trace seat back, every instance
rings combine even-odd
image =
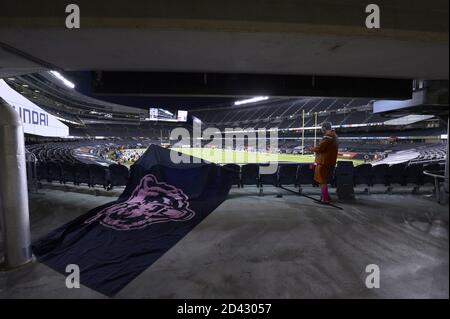
[[[279,164],[278,175],[278,183],[281,185],[297,185],[297,173],[298,165],[296,164]]]
[[[126,186],[128,182],[129,175],[129,171],[127,167],[123,165],[117,164],[111,164],[109,167],[109,178],[111,186]]]
[[[405,183],[408,184],[414,184],[418,186],[423,185],[423,164],[411,164],[406,167],[405,172]]]
[[[314,181],[314,170],[309,166],[313,164],[311,163],[300,163],[302,164],[298,164],[296,177],[296,181],[298,185],[309,185],[313,186],[318,184]]]
[[[66,162],[65,162],[61,164],[61,178],[63,183],[70,182],[74,183],[75,181],[75,167],[73,164]]]
[[[97,164],[90,164],[89,167],[90,182],[91,186],[98,185],[100,185],[106,188],[108,184],[109,176],[109,172],[108,168]]]
[[[355,185],[364,185],[371,186],[372,184],[372,180],[371,182],[372,176],[372,165],[370,164],[363,164],[356,166],[354,169],[354,181]]]
[[[225,164],[224,167],[229,175],[231,180],[232,185],[240,185],[240,166],[236,164]]]
[[[336,182],[337,186],[342,185],[353,185],[354,183],[354,169],[353,162],[351,161],[339,161],[335,169],[335,174]]]
[[[389,184],[391,185],[395,184],[406,185],[406,180],[405,176],[406,170],[406,164],[404,163],[400,163],[389,166],[388,175]]]
[[[246,164],[241,167],[241,184],[244,185],[258,185],[259,181],[259,166],[256,164]]]
[[[263,171],[264,166],[268,166],[268,164],[264,164],[266,165],[259,165],[259,181],[260,185],[278,185],[278,167],[275,172],[270,174],[264,174]]]
[[[74,170],[75,180],[75,184],[79,185],[80,184],[86,184],[90,187],[90,176],[89,167],[87,164],[81,163],[77,163],[73,166],[75,166]]]
[[[48,165],[46,162],[42,162],[40,161],[37,165],[37,176],[38,180],[44,180],[48,178]]]
[[[354,167],[352,161],[338,161],[337,165],[335,169],[335,181],[337,189],[336,190],[339,199],[350,199],[354,198],[354,188],[353,190],[354,182]]]
[[[389,165],[387,164],[380,164],[372,167],[372,172],[371,181],[372,185],[383,185],[388,186],[389,184],[389,180],[388,176],[389,170]]]
[[[55,161],[51,161],[50,163],[49,161],[47,165],[48,169],[48,174],[47,179],[49,182],[56,181],[61,181],[61,167],[60,163]]]

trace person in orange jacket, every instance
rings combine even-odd
[[[329,203],[331,201],[328,190],[328,185],[327,180],[328,176],[332,169],[335,165],[337,160],[338,148],[338,137],[336,133],[332,128],[332,124],[329,122],[324,122],[322,125],[321,130],[324,135],[322,139],[319,144],[315,147],[311,148],[311,151],[315,153],[315,157],[314,180],[320,185],[321,191],[321,201],[325,203]]]

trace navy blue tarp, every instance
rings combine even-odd
[[[39,261],[64,274],[67,264],[77,264],[80,269],[80,280],[82,284],[109,296],[115,294],[154,262],[181,239],[226,199],[230,188],[230,177],[228,172],[218,165],[208,163],[192,164],[173,164],[170,160],[170,151],[157,146],[150,146],[137,163],[132,166],[130,180],[122,195],[115,201],[96,208],[55,230],[33,244],[33,251]]]

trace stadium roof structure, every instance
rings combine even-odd
[[[191,114],[199,118],[206,124],[222,129],[226,127],[239,127],[243,129],[263,128],[269,129],[276,126],[279,131],[286,133],[297,131],[303,127],[307,130],[315,130],[315,121],[319,123],[327,119],[332,121],[335,127],[356,130],[363,127],[376,125],[380,126],[391,117],[399,117],[395,111],[381,114],[372,114],[372,103],[380,102],[367,98],[343,98],[305,97],[268,97],[242,105],[235,105],[231,102],[191,110]],[[56,75],[50,72],[43,72],[36,74],[25,75],[7,78],[6,82],[13,88],[56,117],[70,126],[81,127],[88,125],[115,125],[117,131],[117,124],[135,126],[145,122],[148,115],[148,109],[131,107],[94,98],[79,92],[78,88],[63,81],[70,81],[65,79],[63,74]],[[92,128],[96,132],[108,132],[108,127]],[[156,129],[162,123],[149,123]],[[305,121],[304,126],[301,122],[304,115]],[[406,125],[411,123],[400,123],[400,125]],[[135,131],[132,128],[128,134]],[[401,100],[394,103],[403,103]]]
[[[432,115],[437,116],[445,120],[448,118],[449,110],[449,85],[448,81],[414,81],[412,98],[407,100],[388,101],[382,100],[374,102],[373,112],[376,113],[383,114],[388,117],[398,118],[413,114],[416,115]]]
[[[86,123],[98,122],[102,123],[111,122],[111,118],[126,122],[134,122],[148,115],[148,111],[141,109],[113,103],[93,98],[79,92],[75,89],[66,87],[56,78],[49,72],[43,72],[39,73],[6,78],[6,82],[17,91],[31,99],[52,114],[69,123],[82,125]]]
[[[0,55],[5,62],[0,71],[0,76],[49,70],[87,70],[116,71],[120,70],[178,72],[216,72],[266,74],[307,74],[358,77],[448,79],[448,1],[439,0],[432,3],[416,0],[400,0],[386,4],[380,30],[369,29],[364,25],[365,4],[358,0],[338,1],[316,0],[313,7],[304,1],[260,1],[256,0],[202,1],[196,1],[197,5],[187,5],[185,0],[172,0],[170,10],[164,9],[163,1],[133,1],[133,5],[123,1],[108,1],[107,10],[102,10],[90,0],[79,0],[76,4],[82,7],[83,23],[79,30],[67,30],[63,22],[65,17],[64,4],[39,1],[29,3],[25,6],[13,1],[5,1],[0,8]]]

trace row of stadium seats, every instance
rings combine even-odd
[[[128,183],[129,172],[127,166],[112,164],[108,167],[95,164],[86,164],[78,163],[74,164],[51,161],[46,163],[38,163],[37,168],[37,177],[40,181],[45,180],[49,182],[58,182],[62,184],[71,183],[75,185],[85,184],[92,188],[98,185],[108,190],[116,186],[124,186]],[[350,165],[351,172],[347,164],[345,168],[347,176],[351,174],[354,186],[361,185],[368,187],[379,185],[390,187],[394,185],[413,185],[415,189],[425,184],[433,184],[435,179],[423,174],[423,170],[437,171],[443,168],[438,164],[431,164],[423,166],[422,164],[414,164],[408,165],[403,163],[394,165],[382,164],[378,165],[364,164],[354,167]],[[313,178],[314,172],[310,167],[310,163],[281,163],[273,174],[261,174],[264,164],[246,164],[241,166],[236,164],[229,164],[223,165],[230,173],[233,185],[240,187],[247,185],[255,185],[260,188],[266,185],[303,187],[304,186],[318,186]],[[339,165],[330,173],[329,184],[336,186],[341,166]]]
[[[436,171],[441,169],[440,164],[431,164],[423,166],[422,164],[410,164],[402,163],[393,165],[383,164],[373,166],[370,164],[364,164],[354,167],[351,164],[351,171],[347,173],[352,176],[354,186],[360,185],[364,185],[368,187],[376,185],[383,185],[389,187],[396,185],[406,186],[412,184],[416,188],[425,184],[433,184],[435,179],[423,174],[424,170]],[[277,170],[272,174],[261,174],[261,169],[264,165],[252,164],[246,164],[241,166],[236,164],[227,164],[223,166],[231,173],[233,184],[239,187],[244,187],[244,185],[255,185],[259,187],[266,185],[286,186],[291,185],[297,187],[304,185],[317,186],[313,178],[314,172],[310,167],[311,163],[290,164],[286,163],[284,164],[279,164]],[[338,165],[331,173],[329,179],[329,184],[336,186],[337,182],[336,177],[339,173],[340,165]]]
[[[446,156],[446,150],[445,145],[437,145],[439,146],[435,146],[419,150],[419,156],[413,160],[416,162],[421,161],[434,161],[445,160]]]
[[[242,166],[235,164],[227,164],[223,166],[231,173],[233,185],[237,185],[239,187],[244,187],[244,185],[256,185],[259,187],[263,185],[296,185],[300,182],[296,179],[298,167],[308,166],[309,165],[298,164],[300,165],[292,164],[279,164],[275,173],[271,174],[261,174],[261,172],[263,165],[255,164],[246,164]],[[311,173],[312,171],[307,168]],[[313,182],[311,178],[311,183]]]
[[[74,163],[78,161],[73,155],[73,146],[69,143],[50,143],[48,144],[43,144],[31,145],[27,146],[27,150],[35,155],[38,161],[51,161],[49,160],[68,162]]]
[[[312,114],[317,112],[319,116],[318,122],[324,121],[327,117],[332,117],[335,124],[339,124],[343,122],[350,124],[362,123],[367,118],[373,116],[373,112],[364,111],[360,112],[356,111],[356,107],[368,105],[369,99],[345,99],[323,98],[310,98],[292,99],[288,98],[286,99],[271,99],[265,102],[258,103],[258,105],[235,108],[223,108],[212,111],[210,110],[205,110],[194,112],[194,115],[206,123],[212,124],[216,127],[220,128],[225,127],[239,127],[243,128],[248,127],[271,127],[276,126],[280,128],[299,127],[301,124],[301,117],[304,111],[307,116],[305,123],[306,126],[311,126],[314,120]],[[348,111],[346,114],[335,114],[336,111],[347,107]],[[355,114],[360,115],[355,118]]]
[[[83,163],[90,164],[98,162],[106,162],[103,157],[102,154],[109,150],[120,148],[126,149],[145,148],[150,144],[160,144],[157,140],[146,139],[134,140],[129,139],[123,140],[87,140],[68,142],[63,142],[39,144],[27,145],[27,150],[35,155],[39,162],[44,162],[55,161],[63,163],[64,162],[73,164],[78,163]]]
[[[153,137],[156,141],[161,135],[161,130],[167,132],[175,127],[175,123],[171,123],[169,122],[164,124],[153,122],[145,122],[135,123],[137,122],[123,123],[105,124],[98,123],[92,124],[88,124],[82,127],[70,127],[69,129],[70,135],[80,137],[95,137],[93,136],[116,137]],[[189,127],[187,123],[184,123],[186,128]]]
[[[391,186],[396,184],[398,185],[405,186],[411,184],[417,187],[427,184],[434,184],[434,180],[432,177],[428,176],[423,173],[425,170],[430,171],[438,171],[442,169],[442,165],[438,164],[429,164],[425,165],[419,164],[413,164],[400,163],[392,165],[382,164],[373,166],[370,164],[364,164],[354,167],[354,177],[355,185],[362,185],[371,186],[378,185]]]
[[[77,163],[73,164],[65,162],[61,163],[54,161],[49,162],[42,162],[37,165],[36,170],[37,170],[36,174],[38,181],[46,180],[47,182],[51,182],[55,181],[64,184],[70,182],[77,186],[81,184],[87,184],[87,186],[92,187],[99,185],[106,189],[110,190],[115,186],[124,186],[127,184],[129,176],[129,171],[127,167],[119,164],[112,164],[107,167],[95,164],[91,164]]]

